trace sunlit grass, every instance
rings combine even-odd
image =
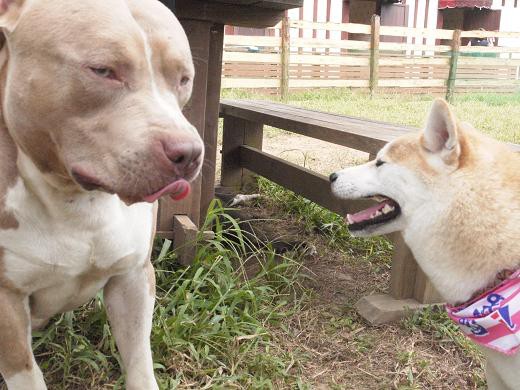
[[[420,95],[404,93],[386,94],[376,94],[372,99],[366,92],[339,88],[319,89],[291,93],[286,103],[306,108],[339,114],[389,122],[396,124],[419,127],[424,124],[428,111],[435,96],[431,95]],[[478,129],[500,140],[516,143],[520,143],[520,93],[514,94],[463,94],[457,95],[454,104],[455,111],[460,120],[470,122]],[[280,100],[276,95],[269,95],[239,90],[227,90],[223,93],[225,98],[250,99],[261,99]]]

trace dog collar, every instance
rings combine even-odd
[[[448,315],[460,328],[464,334],[476,343],[510,356],[517,352],[520,347],[520,269],[507,277],[495,286],[466,303],[459,306],[446,305]]]

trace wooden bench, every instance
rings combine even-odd
[[[368,203],[363,201],[341,202],[332,196],[329,189],[329,181],[327,177],[276,157],[262,151],[263,127],[267,125],[365,152],[373,158],[383,145],[399,136],[419,129],[375,121],[321,112],[265,101],[222,100],[220,107],[220,115],[224,120],[222,156],[222,175],[221,186],[239,190],[254,180],[254,174],[260,175],[330,210],[343,215],[363,209]],[[359,312],[372,323],[381,323],[399,319],[406,311],[406,307],[412,309],[421,307],[425,304],[441,302],[441,298],[418,266],[410,251],[399,234],[392,234],[390,238],[394,244],[394,254],[392,263],[390,295],[376,295],[362,298],[357,305]],[[520,144],[510,146],[520,153]]]

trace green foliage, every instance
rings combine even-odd
[[[274,207],[282,208],[284,212],[288,213],[297,218],[307,232],[316,232],[326,237],[329,245],[334,249],[350,255],[376,264],[389,265],[391,259],[392,245],[388,240],[379,237],[368,239],[362,239],[353,237],[349,232],[347,227],[342,217],[266,179],[260,177],[258,180],[260,190]]]
[[[445,310],[442,307],[434,306],[415,312],[410,316],[403,320],[403,326],[410,331],[420,330],[429,334],[439,343],[444,344],[452,344],[457,346],[473,359],[481,362],[483,358],[482,355],[474,343],[461,332],[459,328],[448,316]]]

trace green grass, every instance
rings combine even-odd
[[[304,227],[305,231],[309,233],[318,233],[326,238],[328,245],[337,250],[350,255],[349,257],[370,262],[374,264],[389,266],[391,261],[392,245],[388,240],[378,237],[367,239],[356,238],[350,235],[342,216],[332,212],[266,179],[260,177],[258,181],[260,191],[272,206],[280,209],[296,218],[300,225]]]
[[[215,238],[207,242],[200,241],[196,259],[192,266],[185,268],[176,264],[174,252],[169,251],[169,242],[157,242],[155,264],[157,279],[157,301],[151,338],[156,372],[161,389],[176,389],[181,383],[183,388],[255,388],[259,389],[294,388],[306,388],[298,378],[298,356],[278,350],[268,327],[275,327],[280,319],[291,314],[305,297],[299,285],[299,264],[290,254],[276,258],[268,243],[262,249],[254,248],[236,223],[218,202],[214,202],[206,221],[206,227],[214,226]],[[119,357],[111,334],[101,295],[77,312],[63,314],[56,319],[56,324],[34,335],[34,349],[51,389],[86,389],[99,388],[106,383],[111,383],[110,388],[123,389],[124,378],[120,374]],[[253,264],[259,265],[259,271],[252,277],[246,277],[246,269]]]
[[[389,122],[397,124],[421,127],[424,123],[432,101],[435,97],[431,95],[416,95],[404,93],[374,95],[373,99],[365,92],[339,88],[333,89],[320,89],[291,93],[286,103],[311,109],[364,118]],[[520,143],[520,93],[515,94],[465,94],[457,95],[454,104],[455,111],[460,120],[467,121],[471,123],[478,129],[500,140],[516,143]],[[225,98],[247,99],[265,99],[280,100],[276,95],[264,95],[241,90],[227,90],[223,92]]]

